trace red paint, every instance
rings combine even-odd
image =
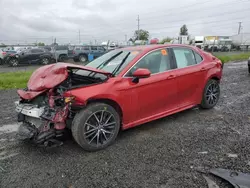
[[[133,76],[141,78],[146,78],[150,76],[151,74],[151,72],[147,69],[140,68],[136,70],[133,74]]]
[[[86,104],[91,100],[98,100],[103,99],[112,101],[118,105],[122,111],[122,128],[125,129],[163,117],[192,107],[201,103],[203,90],[208,80],[212,78],[216,78],[220,80],[222,75],[221,61],[212,59],[212,56],[195,47],[184,45],[170,44],[172,45],[154,45],[130,47],[125,49],[138,50],[143,51],[134,59],[115,77],[110,77],[105,83],[74,89],[69,91],[64,94],[66,96],[74,96],[78,104]],[[165,72],[151,75],[150,77],[140,79],[138,83],[132,83],[133,78],[123,77],[123,76],[140,58],[149,52],[156,49],[161,49],[167,47],[179,47],[177,46],[190,48],[200,54],[203,58],[203,62],[199,64],[179,69],[175,69]],[[52,88],[61,82],[66,79],[67,73],[66,74],[67,67],[71,67],[75,65],[61,63],[57,65],[49,65],[39,69],[33,74],[28,84],[29,89],[33,89],[33,92],[40,92]],[[62,125],[69,110],[64,108],[65,112],[59,111],[55,119],[57,128],[60,129],[66,126]],[[87,67],[81,66],[76,66],[77,68],[88,69]],[[145,74],[144,70],[139,70],[140,74]],[[94,70],[100,72],[104,73],[100,70]],[[42,84],[38,82],[42,80]]]
[[[68,76],[68,68],[76,68],[84,70],[88,70],[107,75],[111,75],[111,73],[96,69],[84,66],[76,65],[68,63],[56,63],[58,64],[54,64],[43,66],[39,68],[36,71],[35,70],[31,76],[27,85],[28,87],[28,91],[18,90],[18,93],[21,98],[26,99],[32,99],[39,95],[40,94],[58,85],[64,81]]]
[[[69,110],[69,106],[67,105],[63,108],[61,108],[57,109],[56,113],[52,121],[53,122],[55,123],[54,128],[60,130],[65,128],[66,126],[66,122],[65,122],[68,116]]]

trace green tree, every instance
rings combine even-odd
[[[171,39],[173,38],[167,37],[163,39],[160,41],[160,44],[165,44],[163,43],[169,42],[174,39]]]
[[[149,36],[149,32],[145,30],[141,29],[138,31],[137,29],[134,34],[135,36],[135,40],[148,40]]]
[[[41,46],[45,46],[45,44],[41,42],[40,42],[36,45]]]
[[[184,24],[180,29],[180,35],[188,35],[188,30],[186,25]]]

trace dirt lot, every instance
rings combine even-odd
[[[137,187],[160,188],[194,188],[207,187],[206,181],[202,178],[202,174],[196,171],[197,167],[201,169],[218,167],[237,170],[245,172],[250,172],[250,77],[247,72],[246,62],[230,63],[225,65],[223,79],[221,85],[221,98],[217,107],[211,110],[205,110],[193,109],[143,125],[139,127],[122,132],[114,145],[105,150],[93,153],[84,152],[74,141],[69,140],[60,148],[46,150],[18,142],[15,138],[15,132],[16,128],[13,102],[17,98],[14,90],[0,91],[1,102],[0,139],[0,187],[66,187],[70,188],[87,187]],[[217,182],[222,187],[229,187],[224,184]],[[228,154],[236,154],[232,158]]]

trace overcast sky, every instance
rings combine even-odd
[[[238,26],[238,22],[242,21],[242,32],[250,32],[250,19],[249,15],[250,7],[250,0],[152,0],[0,0],[0,43],[33,42],[40,42],[51,43],[53,38],[56,37],[58,43],[78,43],[79,39],[79,29],[81,43],[98,42],[109,40],[117,41],[121,42],[125,41],[125,34],[128,40],[137,28],[137,16],[140,15],[140,28],[148,30],[152,38],[156,37],[160,39],[167,36],[174,37],[178,36],[179,30],[182,25],[186,24],[191,35],[230,35],[237,34]]]

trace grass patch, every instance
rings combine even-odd
[[[21,72],[12,72],[0,73],[0,89],[8,89],[21,88],[25,88],[30,77],[33,71],[23,71]]]
[[[250,56],[250,52],[246,52],[248,53],[233,54],[218,55],[214,55],[222,61],[222,63],[226,63],[232,61],[239,61],[248,60]]]

